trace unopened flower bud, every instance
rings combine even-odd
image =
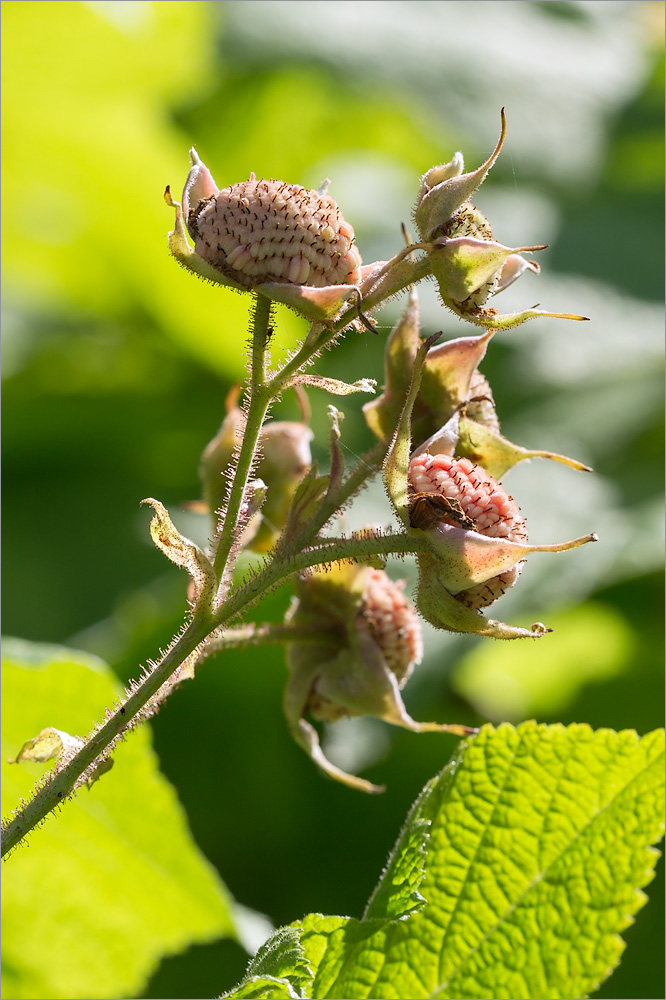
[[[265,552],[272,548],[285,525],[290,505],[296,489],[312,464],[310,445],[313,435],[311,429],[301,422],[275,421],[264,425],[259,438],[261,456],[256,469],[256,475],[262,482],[266,497],[259,513],[254,514],[243,535],[243,545],[257,552]],[[226,476],[236,450],[241,443],[245,422],[242,410],[236,405],[237,393],[232,392],[227,400],[228,412],[218,433],[203,452],[200,467],[204,501],[212,515],[224,507],[228,485]]]
[[[266,552],[272,548],[285,525],[290,505],[297,488],[312,464],[310,445],[314,433],[303,422],[277,421],[266,424],[260,435],[259,441],[261,456],[256,472],[266,485],[266,500],[261,511],[261,524],[249,547],[256,552]]]
[[[570,314],[559,314],[530,309],[514,314],[502,315],[485,305],[490,297],[506,288],[527,269],[539,274],[539,264],[521,256],[521,252],[545,249],[543,245],[513,248],[507,247],[494,240],[490,223],[470,199],[498,158],[506,135],[506,120],[502,109],[500,138],[491,156],[475,171],[463,173],[463,155],[457,152],[449,163],[429,169],[422,179],[414,219],[422,242],[416,246],[426,251],[431,272],[437,281],[443,303],[459,316],[488,329],[511,328],[538,316],[545,316],[581,320],[587,318]]]

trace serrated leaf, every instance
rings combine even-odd
[[[288,980],[277,979],[267,976],[256,976],[247,978],[235,989],[231,992],[222,994],[219,1000],[298,1000],[302,995],[296,992]]]
[[[615,967],[625,946],[619,936],[646,900],[641,890],[652,878],[656,852],[649,847],[663,834],[664,735],[662,730],[640,738],[632,731],[591,730],[587,725],[547,726],[530,722],[517,726],[487,727],[461,748],[414,809],[410,821],[431,823],[425,878],[419,888],[427,903],[402,920],[309,916],[299,923],[301,942],[314,973],[311,997],[382,998],[559,998],[588,996]],[[396,849],[409,849],[409,822]],[[391,891],[380,908],[390,913]],[[381,901],[378,891],[368,912]]]
[[[223,995],[222,1000],[245,1000],[245,998],[291,998],[306,995],[300,992],[301,985],[310,983],[312,979],[312,972],[305,957],[305,953],[300,941],[300,931],[293,927],[284,927],[278,929],[258,951],[249,964],[246,975],[236,989]]]
[[[78,998],[136,996],[162,956],[180,951],[192,944],[234,935],[233,903],[221,881],[193,842],[174,790],[160,772],[147,724],[116,749],[114,770],[89,791],[82,789],[71,803],[10,856],[3,867],[3,997]],[[122,691],[110,668],[97,658],[61,648],[8,640],[3,643],[3,763],[3,814],[29,796],[35,781],[49,766],[29,761],[10,766],[4,761],[15,756],[27,731],[36,732],[49,721],[69,732],[84,733]]]
[[[404,916],[418,908],[426,901],[418,890],[425,876],[427,856],[427,845],[430,834],[430,821],[423,816],[424,807],[434,785],[434,779],[424,789],[410,811],[397,842],[390,855],[386,867],[378,884],[369,901],[364,914],[363,920],[382,917],[393,918]]]

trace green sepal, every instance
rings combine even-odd
[[[495,241],[468,236],[462,236],[453,238],[436,240],[430,255],[432,272],[439,285],[440,294],[445,301],[451,299],[458,303],[462,303],[494,278],[501,270],[506,260],[522,251],[534,251],[545,248],[541,246],[510,248]]]
[[[487,618],[480,612],[467,607],[453,596],[445,587],[443,569],[441,562],[434,553],[421,553],[418,558],[419,576],[415,602],[420,614],[436,628],[457,633],[471,633],[499,639],[538,638],[545,634],[547,629],[534,625],[531,630],[509,625],[501,621]]]
[[[168,241],[170,252],[180,264],[193,273],[205,280],[240,291],[248,291],[245,287],[227,278],[200,257],[190,245],[183,220],[183,213],[181,204],[174,199],[168,185],[163,196],[167,205],[175,210],[175,223],[174,228],[168,235]]]
[[[488,344],[494,335],[494,331],[488,331],[478,336],[457,338],[435,346],[430,349],[425,360],[419,391],[415,401],[412,416],[412,434],[414,446],[419,445],[441,428],[469,398],[470,383],[475,370],[484,358]]]
[[[472,195],[483,182],[500,153],[506,134],[506,119],[502,108],[500,137],[492,154],[477,170],[464,174],[458,173],[458,169],[462,170],[462,156],[458,153],[449,164],[433,168],[424,175],[421,186],[421,194],[413,216],[422,240],[430,240],[437,232],[459,209]]]
[[[419,304],[416,289],[411,288],[406,308],[387,339],[384,358],[385,380],[384,390],[380,396],[364,405],[363,410],[366,421],[372,432],[382,441],[390,440],[403,407],[410,383],[410,377],[420,342],[419,331]]]
[[[315,461],[306,475],[301,480],[295,491],[287,516],[282,538],[285,543],[289,542],[299,535],[307,526],[320,508],[321,502],[329,487],[329,475],[319,475],[317,463]]]
[[[485,471],[499,481],[510,468],[522,461],[534,458],[544,458],[559,462],[579,471],[592,472],[591,468],[582,463],[559,454],[547,451],[526,449],[516,445],[499,433],[465,417],[460,417],[458,431],[459,437],[455,452],[458,457],[466,457],[475,464],[482,466]]]
[[[435,338],[428,338],[420,347],[415,357],[410,385],[402,410],[401,415],[383,466],[383,478],[386,491],[397,515],[406,528],[410,530],[410,521],[408,507],[408,474],[411,446],[411,415],[419,389],[425,360]]]
[[[468,322],[485,329],[500,330],[513,328],[533,319],[542,317],[562,319],[576,321],[588,321],[589,317],[576,314],[565,314],[546,311],[533,308],[514,313],[506,314],[499,313],[493,308],[484,308],[469,309],[461,308],[460,304],[451,298],[442,295],[442,299],[445,305],[458,316]]]
[[[254,287],[253,291],[258,292],[273,301],[279,302],[291,308],[311,321],[326,324],[332,322],[352,297],[359,297],[358,287],[354,285],[337,285],[321,287],[291,284],[287,282],[264,282]]]

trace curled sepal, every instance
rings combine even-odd
[[[340,442],[341,435],[340,424],[344,418],[344,414],[332,405],[328,405],[328,415],[331,422],[330,445],[330,462],[329,481],[327,491],[329,493],[337,488],[341,482],[345,467],[345,459]]]
[[[26,761],[41,763],[60,756],[64,752],[76,752],[85,744],[83,739],[52,727],[46,727],[39,732],[36,737],[30,739],[25,742],[14,759],[8,760],[11,765]]]
[[[432,272],[438,283],[441,296],[446,303],[452,300],[457,304],[465,303],[473,296],[473,305],[480,306],[494,289],[492,283],[496,276],[501,283],[503,270],[507,260],[524,251],[534,252],[546,248],[541,245],[528,247],[510,248],[490,239],[482,239],[472,236],[459,236],[451,239],[441,238],[435,241],[430,257]],[[515,266],[511,271],[511,281],[516,280],[520,273]]]
[[[419,199],[414,214],[414,219],[422,240],[431,240],[439,230],[472,195],[482,183],[499,155],[506,135],[506,121],[504,109],[501,109],[501,132],[496,147],[490,156],[477,170],[462,174],[463,162],[462,154],[457,153],[450,163],[430,169],[422,179]]]
[[[255,290],[270,299],[284,304],[313,322],[329,323],[337,317],[344,305],[352,299],[359,299],[358,285],[338,285],[319,287],[291,284],[280,282],[264,282],[255,286]]]
[[[385,790],[385,786],[376,785],[371,782],[348,773],[339,768],[326,758],[321,747],[318,734],[312,725],[304,719],[299,718],[289,725],[290,731],[296,743],[304,749],[321,771],[333,779],[354,789],[370,794],[380,794]]]
[[[377,380],[365,378],[349,383],[336,379],[320,376],[313,373],[301,373],[290,382],[291,385],[301,384],[319,388],[338,396],[347,395],[359,392],[372,394],[376,392]]]
[[[525,542],[514,542],[501,537],[491,537],[470,529],[445,523],[441,523],[425,532],[430,544],[440,564],[439,578],[450,593],[456,594],[493,579],[511,569],[533,552],[563,552],[597,540],[596,534],[589,534],[567,542],[548,545],[532,545]]]
[[[195,603],[199,604],[210,600],[215,594],[217,583],[213,567],[207,556],[195,543],[181,535],[173,524],[165,507],[158,501],[152,498],[147,498],[140,502],[151,506],[155,513],[150,524],[150,533],[155,544],[171,561],[187,570],[193,582]]]
[[[505,261],[499,274],[494,290],[495,294],[501,292],[515,282],[526,270],[530,270],[537,275],[540,274],[540,265],[535,261],[522,257],[519,253],[509,255]]]
[[[387,339],[384,358],[385,380],[384,390],[380,396],[364,405],[363,410],[366,421],[373,433],[382,441],[389,440],[394,431],[398,419],[410,384],[410,377],[420,343],[419,330],[419,304],[416,289],[411,288],[406,308]]]
[[[501,479],[505,472],[523,460],[535,458],[546,458],[567,465],[578,471],[592,472],[592,468],[580,462],[559,454],[547,451],[526,449],[516,445],[496,431],[468,418],[461,417],[458,426],[458,440],[454,450],[458,456],[467,458],[474,463],[480,465],[495,479]],[[436,449],[430,448],[432,454]]]
[[[533,319],[542,317],[547,318],[555,318],[576,321],[588,321],[589,317],[583,315],[558,313],[531,308],[516,313],[500,314],[493,308],[461,308],[460,304],[451,299],[444,299],[445,305],[461,318],[477,326],[487,329],[497,330],[513,328]]]
[[[224,275],[214,268],[195,252],[188,240],[183,218],[183,210],[181,204],[173,198],[170,188],[168,185],[165,191],[164,198],[168,206],[175,209],[175,223],[174,228],[168,235],[168,244],[171,253],[180,264],[190,271],[210,282],[244,291],[243,286]]]
[[[397,427],[393,436],[383,467],[383,478],[386,491],[398,517],[407,528],[410,524],[409,513],[408,478],[411,444],[411,416],[420,385],[426,357],[434,338],[428,338],[420,347],[415,357],[410,384]]]
[[[421,615],[436,628],[457,633],[470,633],[500,639],[538,638],[546,634],[550,630],[538,623],[529,629],[509,625],[498,620],[487,618],[479,611],[466,606],[449,592],[440,578],[440,564],[438,558],[433,554],[425,552],[419,556],[419,581],[416,594],[416,605]]]

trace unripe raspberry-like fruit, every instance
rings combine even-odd
[[[519,508],[499,483],[480,466],[474,465],[467,458],[458,459],[443,455],[430,456],[426,453],[413,459],[410,465],[409,475],[412,498],[410,513],[413,526],[436,531],[438,524],[447,524],[468,529],[489,537],[515,542],[527,542],[527,527]],[[522,569],[523,559],[510,568],[492,578],[455,594],[456,598],[468,607],[477,610],[490,605],[515,583]]]
[[[266,282],[283,282],[320,287],[342,284],[355,285],[360,281],[361,255],[354,244],[355,236],[352,226],[344,220],[335,201],[328,195],[277,180],[256,180],[252,174],[250,180],[227,187],[189,207],[186,221],[198,255],[221,273],[249,289]]]
[[[367,630],[379,646],[389,668],[402,688],[416,665],[421,662],[423,651],[421,624],[412,605],[403,593],[404,581],[393,582],[383,570],[367,569],[362,605],[357,617],[357,628]]]

